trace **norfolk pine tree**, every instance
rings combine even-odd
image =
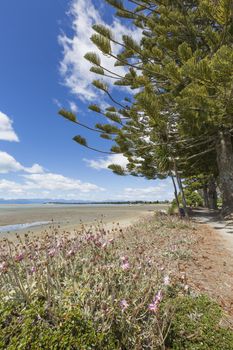
[[[116,56],[112,53],[111,42],[116,42],[113,35],[109,29],[99,25],[94,26],[96,33],[91,39],[104,54],[116,58],[116,65],[122,65],[128,68],[125,76],[121,77],[114,72],[106,71],[96,54],[87,53],[86,58],[94,64],[92,71],[103,76],[109,74],[116,78],[115,85],[141,89],[133,97],[132,102],[126,105],[122,105],[112,97],[106,84],[100,80],[95,80],[93,84],[108,95],[114,104],[105,113],[97,106],[90,108],[104,115],[118,124],[118,128],[99,124],[95,126],[103,132],[102,137],[113,139],[117,145],[112,147],[112,152],[123,152],[128,158],[133,169],[136,160],[135,155],[147,160],[143,163],[149,166],[147,153],[149,148],[150,159],[157,165],[156,158],[162,144],[169,144],[167,139],[172,131],[167,127],[171,125],[176,137],[171,146],[165,148],[170,153],[165,156],[169,164],[174,157],[180,162],[180,156],[188,146],[194,151],[191,157],[201,158],[210,152],[215,151],[223,197],[223,212],[228,213],[233,211],[233,162],[231,138],[232,126],[232,64],[233,60],[232,47],[232,1],[128,1],[139,5],[133,10],[126,10],[120,1],[106,1],[116,7],[118,16],[131,18],[136,26],[142,28],[142,39],[140,44],[134,42],[132,38],[122,36],[122,52]],[[142,139],[146,139],[149,147],[142,152]],[[87,147],[87,142],[80,138],[75,139],[83,145]],[[132,138],[137,147],[132,151]],[[202,147],[201,152],[195,153],[197,147]]]

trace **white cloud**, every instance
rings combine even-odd
[[[19,140],[19,139],[12,126],[12,121],[7,115],[0,111],[0,140],[10,141],[14,141],[18,142]]]
[[[72,101],[69,101],[69,105],[70,109],[73,113],[77,113],[78,112],[78,108],[76,104]]]
[[[31,167],[25,167],[13,157],[7,153],[0,151],[0,174],[5,174],[14,172],[19,173],[18,177],[13,181],[6,179],[0,179],[0,198],[8,199],[17,198],[50,198],[57,199],[61,198],[68,199],[81,199],[84,195],[93,197],[94,193],[104,191],[104,189],[92,183],[84,182],[80,180],[71,178],[58,174],[47,172],[38,164],[35,164]]]
[[[58,99],[54,98],[52,99],[54,100],[52,100],[55,105],[60,109],[62,108],[62,104],[61,103]]]
[[[12,156],[5,152],[0,152],[0,173],[4,173],[20,171],[23,168],[21,164],[15,160]]]
[[[25,172],[34,174],[37,173],[35,174],[40,174],[44,172],[44,171],[43,167],[38,164],[35,164],[31,167],[23,167],[23,171],[25,171]]]
[[[43,199],[47,198],[56,199],[78,199],[85,198],[89,199],[89,197],[93,196],[93,193],[100,192],[104,191],[104,189],[94,184],[90,183],[86,183],[76,179],[69,178],[59,174],[49,173],[44,173],[42,174],[37,174],[23,175],[21,181],[11,181],[4,179],[0,180],[0,198],[9,199],[25,198],[27,199],[38,198]]]
[[[106,169],[108,169],[108,166],[112,164],[116,164],[121,166],[126,169],[126,164],[127,166],[128,162],[127,158],[120,154],[115,154],[117,155],[111,155],[105,158],[98,158],[94,160],[86,159],[83,160],[88,164],[89,168],[90,167],[97,170]]]
[[[168,178],[168,180],[163,180],[164,182],[165,183],[161,183],[161,181],[158,181],[156,186],[152,186],[140,188],[130,188],[132,187],[125,188],[122,194],[117,197],[122,198],[126,200],[147,200],[151,201],[162,200],[166,200],[164,199],[171,200],[174,196],[171,182]]]
[[[8,154],[8,153],[0,151],[0,174],[3,174],[13,172],[19,172],[21,171],[29,173],[41,173],[44,171],[42,167],[40,165],[36,164],[35,164],[31,167],[25,167],[15,160],[15,158]]]
[[[97,76],[89,71],[90,69],[90,64],[84,59],[84,55],[88,52],[96,52],[101,58],[101,64],[106,68],[119,74],[124,74],[124,67],[114,67],[115,59],[107,57],[100,52],[90,40],[90,38],[94,32],[92,28],[92,24],[103,24],[109,27],[114,32],[116,40],[121,41],[122,34],[131,35],[138,41],[141,36],[141,31],[138,29],[131,29],[123,24],[117,19],[114,20],[110,27],[103,20],[100,14],[94,6],[92,0],[73,0],[70,12],[71,17],[73,21],[72,25],[74,33],[73,37],[71,38],[64,34],[59,36],[59,42],[63,48],[63,59],[60,65],[60,72],[64,79],[64,83],[71,91],[75,95],[84,100],[94,100],[97,96],[97,89],[94,88],[91,83]],[[116,54],[120,52],[120,47],[116,45],[112,45],[113,52]],[[108,83],[112,84],[113,80],[109,78],[107,79]]]
[[[23,176],[26,180],[25,187],[31,189],[41,189],[51,191],[73,191],[77,190],[81,192],[89,192],[93,190],[103,190],[103,189],[94,184],[88,183],[84,183],[79,180],[70,178],[64,176],[59,174],[49,173],[45,173],[43,174],[39,174],[23,175]]]

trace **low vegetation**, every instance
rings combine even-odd
[[[109,232],[102,223],[87,228],[83,226],[81,230],[74,233],[61,232],[54,226],[39,239],[32,236],[26,236],[21,240],[19,236],[17,242],[1,241],[0,259],[0,349],[86,349],[132,350],[149,349],[226,349],[232,349],[233,333],[220,325],[223,313],[220,307],[206,296],[196,294],[187,284],[185,276],[179,270],[179,261],[191,258],[191,246],[195,239],[195,227],[190,223],[161,214],[137,224],[126,230],[121,230],[118,224]]]

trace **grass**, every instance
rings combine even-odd
[[[121,230],[118,224],[109,232],[102,223],[89,227],[84,226],[74,234],[63,232],[53,226],[49,232],[44,232],[40,239],[26,235],[22,241],[19,236],[15,244],[7,240],[0,242],[0,349],[90,349],[129,350],[152,349],[232,349],[233,337],[231,331],[220,327],[222,312],[219,306],[205,296],[195,295],[186,283],[185,276],[179,273],[179,262],[191,257],[191,248],[195,238],[195,228],[192,223],[183,222],[177,218],[164,215],[158,215],[137,224],[126,230]]]

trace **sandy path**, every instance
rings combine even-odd
[[[180,264],[180,270],[186,272],[187,282],[192,288],[200,293],[207,293],[212,298],[216,300],[227,312],[231,316],[230,323],[233,328],[233,256],[226,244],[219,234],[208,225],[204,224],[201,224],[197,226],[194,234],[195,240],[192,246],[192,258]]]
[[[196,242],[193,246],[193,258],[185,267],[191,287],[193,285],[201,292],[207,293],[212,297],[218,301],[231,316],[231,327],[233,327],[233,222],[222,221],[218,219],[219,212],[203,209],[193,211],[193,220],[199,224],[199,228],[195,234]]]
[[[233,253],[233,222],[229,221],[219,220],[218,216],[220,212],[212,210],[204,209],[196,210],[196,208],[193,212],[193,217],[196,222],[208,225],[209,226],[215,230],[218,235],[222,238],[224,244],[228,250],[232,253]]]

